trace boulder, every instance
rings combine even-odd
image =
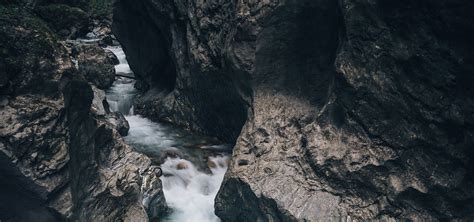
[[[188,169],[189,167],[187,163],[185,162],[179,162],[176,167],[178,170]]]
[[[102,44],[108,46],[120,46],[120,44],[117,40],[114,35],[107,35],[101,39],[100,44]]]
[[[75,46],[75,50],[77,53],[77,57],[79,72],[89,81],[100,89],[107,89],[112,85],[115,80],[115,75],[114,60],[107,51],[98,46],[94,44],[85,44],[79,43]]]
[[[121,136],[127,136],[130,128],[128,121],[125,118],[121,112],[114,112],[107,115],[108,119],[107,121],[112,124],[114,128],[118,131]]]
[[[107,59],[106,63],[114,65],[118,65],[120,63],[116,55],[111,51],[106,49],[106,51],[105,49]]]

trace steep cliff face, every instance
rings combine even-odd
[[[156,218],[166,208],[160,182],[150,160],[146,157],[133,151],[123,140],[119,134],[120,126],[126,125],[117,114],[109,113],[104,105],[105,93],[96,87],[106,88],[111,85],[115,74],[111,60],[100,47],[93,45],[85,45],[72,41],[61,41],[56,33],[49,28],[47,23],[30,10],[18,5],[0,5],[0,182],[0,221],[113,221],[117,220],[130,221],[146,221],[150,218]],[[78,62],[78,69],[73,62],[73,56]]]
[[[301,219],[316,220],[339,220],[347,215],[359,220],[395,218],[400,219],[426,220],[465,219],[473,217],[472,185],[473,105],[473,91],[465,84],[472,84],[472,44],[464,33],[473,28],[472,17],[467,10],[473,10],[473,4],[465,2],[431,2],[425,1],[390,3],[381,2],[342,1],[331,10],[330,1],[315,3],[311,16],[306,15],[302,21],[294,20],[293,24],[303,32],[303,38],[295,42],[305,45],[302,50],[292,41],[299,36],[297,30],[284,35],[285,26],[291,19],[283,17],[279,10],[293,6],[289,4],[277,6],[269,16],[282,18],[274,26],[279,28],[269,36],[282,36],[277,40],[265,37],[272,29],[272,23],[263,23],[256,44],[252,117],[246,124],[234,150],[233,164],[217,199],[217,212],[223,218],[230,220],[241,217],[252,220],[258,217],[285,220]],[[231,210],[241,199],[258,198],[253,216]],[[264,52],[283,41],[293,52],[286,49]],[[309,6],[300,5],[300,12],[291,11],[301,16]],[[311,43],[329,47],[325,48],[311,48]],[[290,57],[280,61],[280,56],[289,53]],[[287,79],[280,69],[293,75]],[[336,47],[331,47],[338,35],[340,36]],[[294,88],[290,84],[296,80],[301,80]],[[306,23],[318,24],[312,30]],[[285,85],[275,84],[279,78]],[[258,79],[263,73],[263,83]],[[305,86],[314,91],[304,91]],[[300,58],[293,62],[291,57]],[[304,76],[306,69],[310,76]],[[339,18],[341,23],[333,22]]]
[[[474,4],[469,1],[331,1],[327,0],[313,1],[143,1],[119,0],[116,5],[114,29],[139,77],[149,83],[152,89],[145,92],[138,111],[148,116],[173,122],[231,140],[240,133],[234,149],[232,163],[216,201],[216,215],[227,221],[253,221],[260,219],[273,221],[358,219],[469,220],[474,219],[473,166],[474,100],[473,57]]]
[[[125,144],[119,133],[107,119],[111,117],[91,113],[91,106],[94,98],[98,98],[97,91],[84,81],[70,81],[65,90],[65,98],[67,122],[71,137],[69,149],[70,163],[70,174],[73,175],[70,185],[74,210],[71,220],[80,221],[113,221],[117,220],[130,221],[148,221],[148,217],[156,219],[166,208],[164,197],[161,187],[161,183],[157,175],[157,169],[151,165],[151,160],[141,154],[134,152],[131,147]],[[104,108],[94,108],[99,110]]]
[[[69,159],[67,148],[68,132],[64,122],[65,117],[62,108],[64,104],[61,99],[60,86],[62,76],[70,72],[73,66],[72,62],[68,58],[65,50],[43,22],[20,8],[9,8],[0,6],[1,13],[0,38],[1,57],[0,64],[1,93],[0,120],[1,174],[2,194],[1,216],[3,220],[32,220],[37,216],[47,221],[56,216],[47,209],[49,205],[58,205],[57,210],[67,216],[70,211],[70,193],[67,187],[69,176],[67,166]]]
[[[248,87],[247,80],[241,73],[235,73],[229,68],[225,67],[223,58],[227,41],[232,29],[230,21],[235,11],[235,4],[227,1],[201,3],[203,2],[143,1],[138,2],[125,0],[115,2],[113,31],[122,43],[131,67],[140,80],[138,87],[142,89],[150,88],[135,107],[135,111],[152,119],[172,122],[194,130],[202,131],[226,140],[235,140],[246,118],[247,110],[247,104],[245,100],[250,92]],[[195,12],[200,12],[197,17]]]

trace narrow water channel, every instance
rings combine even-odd
[[[204,136],[194,134],[173,126],[154,122],[139,115],[135,115],[133,111],[134,98],[138,94],[134,87],[134,80],[117,76],[113,86],[107,92],[107,100],[112,111],[119,111],[123,113],[130,125],[129,134],[123,139],[137,151],[143,153],[151,158],[155,164],[160,165],[164,174],[160,178],[163,183],[163,189],[168,206],[174,211],[162,221],[188,222],[195,221],[221,221],[214,213],[214,200],[226,172],[230,149],[230,145],[220,144],[217,140]],[[120,64],[115,66],[117,74],[134,75],[128,64],[123,50],[119,47],[107,47],[119,58]]]

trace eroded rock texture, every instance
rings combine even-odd
[[[234,12],[234,4],[230,1],[223,1],[219,3],[206,2],[204,7],[202,2],[144,1],[137,2],[125,0],[115,2],[113,31],[122,44],[130,65],[140,80],[136,86],[140,89],[149,89],[135,107],[135,111],[152,119],[166,121],[181,125],[187,128],[211,134],[227,140],[235,140],[246,118],[247,111],[243,94],[249,93],[248,88],[244,89],[243,78],[233,78],[240,74],[229,75],[228,71],[223,65],[224,47],[231,30],[231,25],[228,21]],[[208,12],[217,17],[214,24],[210,24]],[[193,13],[200,11],[199,17]],[[203,20],[203,16],[207,18],[207,22]]]
[[[105,93],[96,87],[105,88],[111,85],[114,75],[113,62],[99,46],[88,46],[59,40],[56,33],[52,31],[45,22],[30,11],[18,5],[0,5],[0,221],[147,221],[151,218],[158,218],[166,207],[160,183],[150,159],[133,151],[123,140],[119,133],[126,134],[129,126],[120,114],[110,113],[104,105]],[[78,61],[78,68],[72,61],[74,56]],[[96,75],[89,75],[92,71]]]
[[[373,220],[408,219],[417,221],[428,220],[470,220],[474,219],[473,166],[474,98],[473,59],[474,4],[469,1],[421,1],[348,0],[256,1],[150,1],[117,0],[114,29],[138,77],[151,86],[144,94],[136,111],[153,118],[174,122],[230,140],[240,133],[235,146],[231,166],[216,200],[216,214],[226,221],[305,221]]]
[[[79,71],[85,78],[96,86],[101,89],[106,89],[112,86],[112,85],[115,80],[115,74],[114,63],[117,62],[110,58],[106,51],[96,45],[86,44],[76,44],[72,50],[77,55],[76,57]]]
[[[117,220],[130,221],[147,221],[149,217],[156,219],[166,206],[161,187],[161,183],[156,174],[156,169],[151,164],[151,160],[141,154],[134,152],[130,146],[126,145],[113,124],[109,122],[106,116],[96,116],[90,112],[91,106],[95,93],[87,83],[82,81],[71,81],[65,90],[68,124],[71,133],[70,148],[71,174],[75,176],[71,183],[71,190],[74,195],[73,202],[76,210],[72,220],[87,221],[113,221]]]

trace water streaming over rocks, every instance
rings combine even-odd
[[[135,80],[118,76],[113,86],[107,91],[107,98],[111,111],[119,111],[123,113],[130,125],[129,135],[125,137],[125,141],[131,145],[138,151],[147,155],[157,164],[161,164],[163,175],[161,179],[163,183],[163,190],[168,204],[174,211],[163,221],[221,221],[214,213],[214,200],[227,169],[228,157],[231,146],[226,144],[221,144],[215,139],[200,135],[192,134],[184,130],[168,125],[153,122],[133,113],[133,99],[138,94],[134,86]],[[120,47],[108,47],[118,58],[121,63],[115,66],[117,74],[133,76],[133,73],[128,65],[124,52]]]

